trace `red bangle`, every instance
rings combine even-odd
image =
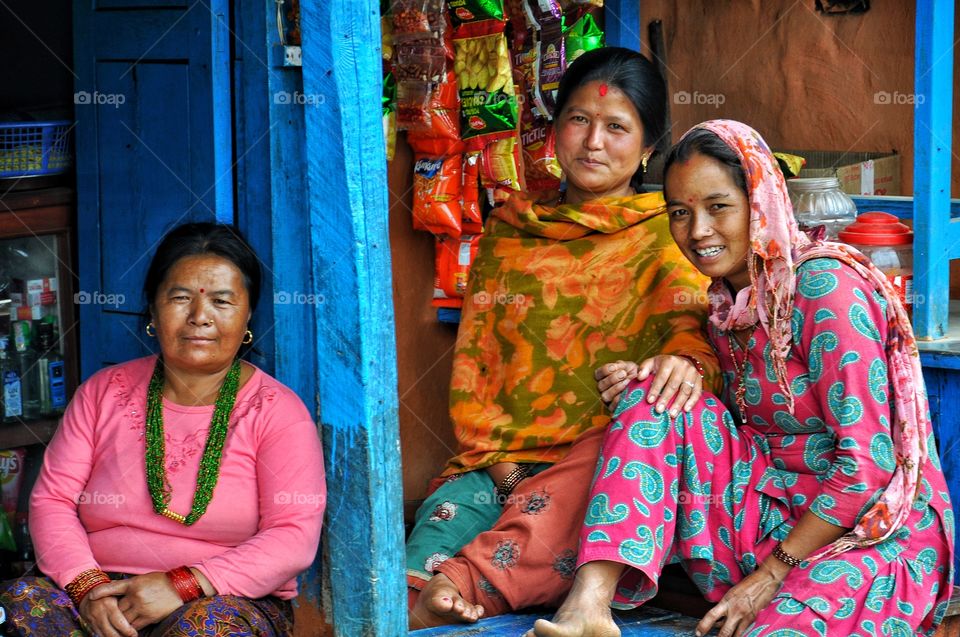
[[[88,569],[80,574],[64,587],[75,607],[78,609],[83,598],[94,588],[111,581],[108,575],[100,569]]]
[[[690,355],[680,354],[674,354],[677,356],[685,359],[689,361],[695,368],[698,373],[702,379],[705,375],[704,369],[702,365],[699,360],[694,357]]]
[[[203,593],[202,589],[197,579],[186,565],[171,570],[166,573],[178,595],[184,603],[188,603],[202,597]]]

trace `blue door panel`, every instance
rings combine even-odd
[[[160,237],[173,226],[189,220],[234,222],[232,156],[231,95],[227,0],[185,3],[135,0],[100,0],[95,3],[75,2],[74,12],[77,107],[78,239],[80,289],[92,299],[107,297],[118,302],[110,305],[87,304],[79,306],[81,333],[81,373],[84,378],[109,363],[127,360],[151,350],[154,342],[143,333],[140,315],[145,303],[140,290],[148,262]]]

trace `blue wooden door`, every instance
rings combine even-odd
[[[77,0],[74,4],[75,105],[77,157],[79,292],[74,297],[79,306],[82,378],[107,365],[152,352],[154,343],[144,334],[142,315],[146,302],[140,289],[148,263],[159,238],[170,228],[187,220],[234,222],[231,115],[229,2],[225,0]]]

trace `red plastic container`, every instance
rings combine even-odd
[[[894,215],[882,212],[868,212],[857,216],[856,221],[838,233],[840,240],[860,250],[884,273],[898,291],[901,299],[908,311],[912,311],[913,300],[912,281],[913,277],[912,262],[913,232]]]

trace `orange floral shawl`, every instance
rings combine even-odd
[[[551,207],[535,204],[531,195],[518,194],[493,211],[472,267],[454,356],[450,411],[460,453],[449,461],[445,476],[504,462],[556,462],[565,456],[572,442],[584,432],[607,424],[609,417],[597,390],[593,374],[597,366],[620,359],[638,361],[664,352],[697,356],[707,371],[706,388],[717,390],[719,381],[717,360],[704,335],[709,280],[698,273],[680,252],[670,236],[661,193],[652,193]]]

